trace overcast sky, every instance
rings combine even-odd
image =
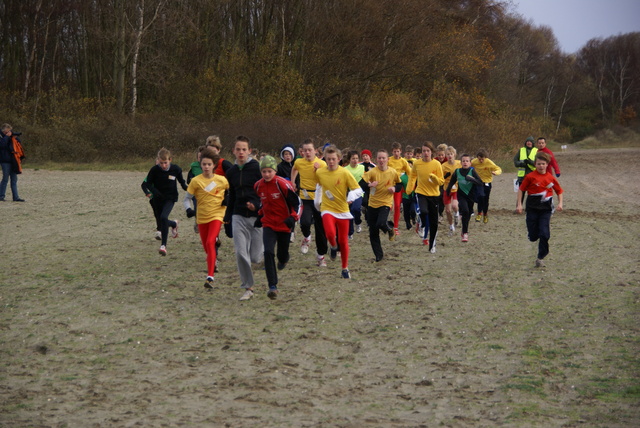
[[[512,0],[515,7],[515,12],[532,21],[536,26],[545,25],[551,27],[559,43],[561,49],[566,53],[573,53],[579,50],[588,40],[598,37],[605,38],[609,36],[640,31],[640,0]]]

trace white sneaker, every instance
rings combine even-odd
[[[156,231],[155,234],[155,238],[156,240],[160,240],[162,239],[162,235],[160,231]]]
[[[327,266],[326,261],[324,256],[317,255],[317,266],[320,267],[325,267]]]
[[[419,228],[418,233],[421,238],[424,238],[425,228],[421,228],[423,227]]]
[[[452,223],[449,227],[448,237],[449,236],[453,236],[453,235],[455,231],[455,225],[453,224]]]
[[[356,233],[361,233],[362,229],[361,225],[356,225]]]
[[[171,228],[171,234],[172,238],[177,238],[178,236],[178,220],[174,220],[176,226]]]
[[[459,212],[456,212],[454,216],[454,225],[457,226],[459,225]]]
[[[309,237],[307,238],[303,238],[301,246],[301,253],[303,254],[307,254],[309,250],[309,244],[311,240],[311,238]]]
[[[294,243],[295,241],[295,232],[291,232],[290,239],[290,243]]]
[[[161,247],[159,249],[159,254],[162,256],[166,256],[167,254],[166,246],[165,245],[161,245]]]
[[[436,246],[437,232],[436,235],[433,239],[432,245],[430,251],[433,254],[437,253],[436,252]]]
[[[239,300],[241,301],[245,301],[250,299],[253,297],[254,293],[252,290],[248,289],[244,293]]]

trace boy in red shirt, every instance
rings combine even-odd
[[[300,216],[300,200],[290,182],[282,177],[276,175],[278,166],[276,160],[271,156],[265,156],[260,163],[262,178],[253,186],[260,199],[261,206],[258,212],[258,219],[255,224],[261,224],[263,228],[263,236],[265,270],[269,287],[267,295],[270,299],[276,299],[278,291],[277,287],[278,281],[277,270],[283,270],[289,260],[289,249],[291,230]],[[276,254],[275,249],[277,243],[277,256],[278,262],[276,271]]]
[[[529,241],[534,242],[539,239],[537,259],[535,263],[535,267],[545,267],[544,258],[549,253],[550,219],[556,208],[559,212],[563,210],[563,190],[554,176],[547,170],[551,157],[545,152],[535,154],[535,170],[525,176],[519,188],[516,211],[522,214],[522,197],[525,191],[527,193],[526,210],[526,222]],[[553,197],[554,190],[558,198],[558,205],[554,210]]]

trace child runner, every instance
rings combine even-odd
[[[178,237],[178,220],[169,220],[169,216],[178,197],[177,182],[179,182],[183,190],[187,190],[187,185],[183,177],[181,168],[177,165],[171,163],[171,152],[165,148],[161,148],[157,155],[157,162],[155,166],[151,168],[141,186],[146,196],[155,200],[156,208],[153,215],[159,215],[160,221],[161,241],[161,245],[158,251],[160,255],[166,256],[167,252],[166,248],[169,229],[171,229],[171,235],[174,239]]]
[[[428,246],[431,253],[436,253],[436,238],[438,230],[438,205],[439,201],[440,187],[444,182],[442,167],[439,161],[431,158],[432,152],[434,149],[432,142],[428,141],[422,145],[422,158],[415,161],[410,175],[407,189],[407,193],[411,193],[415,189],[417,197],[418,207],[421,223],[423,225],[424,231],[421,237],[424,245]],[[430,235],[427,239],[427,231]]]
[[[360,156],[362,160],[360,164],[364,166],[364,171],[366,172],[376,167],[376,164],[371,162],[372,154],[370,150],[365,149],[361,152]],[[362,206],[362,211],[366,222],[367,220],[367,214],[368,202],[370,195],[370,191],[368,185],[365,185],[363,188],[364,192]]]
[[[341,277],[345,279],[351,279],[348,267],[349,247],[349,224],[352,217],[348,205],[357,199],[362,197],[363,191],[351,173],[338,165],[342,154],[335,146],[331,145],[324,149],[324,159],[327,166],[316,170],[316,174],[318,183],[315,194],[315,206],[321,213],[325,235],[331,247],[330,252],[330,259],[335,261],[339,248],[342,267]]]
[[[210,135],[206,140],[205,146],[213,149],[216,154],[220,155],[222,148],[220,138],[216,135]],[[221,157],[216,168],[215,174],[222,176],[226,176],[226,172],[234,164],[229,161]]]
[[[461,167],[455,170],[451,177],[446,191],[450,194],[457,184],[457,198],[461,216],[462,226],[462,230],[461,234],[462,242],[468,242],[468,227],[473,207],[475,195],[474,185],[481,186],[482,181],[472,166],[471,168],[471,156],[464,153],[461,157]]]
[[[295,186],[296,179],[300,176],[300,185],[295,187],[298,191],[303,204],[302,212],[300,220],[300,225],[303,235],[303,239],[301,245],[301,250],[302,254],[306,254],[309,249],[309,245],[311,241],[311,225],[314,224],[316,248],[317,253],[316,257],[318,267],[326,267],[325,256],[327,252],[327,240],[325,236],[321,214],[314,206],[315,189],[317,182],[315,171],[320,168],[326,166],[325,162],[317,157],[315,145],[313,139],[306,139],[302,145],[302,149],[303,157],[296,160],[293,167],[291,177],[292,184]]]
[[[183,203],[186,210],[187,217],[196,217],[196,222],[203,247],[207,257],[207,276],[204,287],[209,289],[213,288],[215,270],[217,258],[216,242],[220,231],[226,208],[223,204],[229,187],[228,181],[225,177],[215,174],[215,170],[221,157],[210,148],[205,148],[200,154],[202,173],[193,177],[189,184]],[[191,209],[191,201],[197,202],[198,210]]]
[[[278,292],[278,279],[277,270],[283,270],[289,260],[289,247],[291,230],[300,216],[300,201],[290,181],[276,175],[278,166],[276,160],[271,156],[265,156],[260,163],[262,178],[255,184],[254,188],[261,201],[261,207],[258,213],[258,221],[262,224],[263,236],[265,271],[269,288],[267,295],[270,299],[276,299]],[[276,253],[278,262],[276,266]],[[275,249],[277,244],[277,254]]]
[[[439,144],[436,148],[434,159],[438,160],[442,165],[447,161],[446,157],[446,153],[445,153],[447,146],[446,144]],[[443,222],[443,215],[445,208],[444,199],[444,184],[440,188],[440,193],[438,202],[438,206],[439,222]]]
[[[549,254],[550,224],[551,216],[554,212],[553,195],[554,190],[558,198],[558,204],[556,208],[559,212],[563,210],[563,190],[555,177],[547,170],[551,159],[549,155],[545,152],[536,154],[535,165],[535,170],[525,177],[518,192],[518,201],[516,209],[518,213],[522,213],[522,205],[521,198],[524,193],[528,193],[526,204],[526,222],[528,234],[528,238],[532,243],[539,239],[537,258],[535,262],[535,267],[545,267],[544,258]]]
[[[187,176],[186,183],[189,185],[192,179],[196,176],[202,173],[202,169],[200,164],[202,151],[207,147],[205,146],[199,146],[196,155],[196,161],[192,162],[190,166]],[[194,231],[196,234],[200,232],[199,231],[197,219],[194,225]],[[193,199],[193,210],[197,212],[197,203],[196,199]]]
[[[412,224],[416,222],[415,201],[415,192],[410,195],[406,193],[406,188],[408,181],[408,175],[406,174],[401,175],[402,187],[402,210],[407,230],[411,230]],[[413,146],[407,145],[405,148],[405,158],[411,167],[412,165],[415,160],[414,155],[415,151]]]
[[[410,165],[413,165],[413,163],[415,159],[414,154],[415,156],[415,151],[413,146],[409,145],[408,145],[406,146],[405,147],[405,155],[404,157]]]
[[[382,261],[384,255],[381,244],[379,233],[381,230],[388,234],[390,242],[395,239],[395,233],[393,229],[393,222],[387,220],[393,201],[394,194],[400,190],[402,185],[398,172],[388,166],[389,157],[387,151],[383,149],[378,151],[377,156],[377,166],[364,174],[363,178],[368,184],[370,191],[370,196],[367,220],[369,227],[369,238],[376,262]]]
[[[543,152],[549,154],[550,158],[549,167],[552,169],[548,172],[553,172],[556,177],[560,177],[561,174],[559,166],[555,157],[552,151],[547,147],[546,140],[544,137],[538,137],[536,145],[538,152]]]
[[[492,187],[493,175],[499,175],[502,173],[502,169],[487,157],[487,153],[486,149],[479,149],[476,155],[476,158],[472,160],[471,164],[483,182],[484,189],[484,196],[480,196],[477,201],[478,205],[476,220],[478,222],[488,223],[488,212],[490,195]]]
[[[409,175],[412,169],[407,160],[401,157],[402,149],[401,144],[395,141],[392,145],[392,155],[388,161],[388,166],[397,171],[399,175],[405,174]],[[396,235],[400,235],[399,228],[399,223],[402,200],[402,187],[400,190],[394,194],[393,214],[394,232]]]
[[[293,166],[295,159],[295,150],[293,145],[287,144],[281,149],[280,153],[280,157],[282,161],[278,164],[277,169],[277,175],[291,182],[291,174]],[[295,242],[295,225],[291,228],[290,241],[291,243]],[[299,185],[299,178],[298,183]]]
[[[363,181],[362,177],[365,171],[364,165],[360,164],[358,151],[348,151],[349,164],[345,166],[345,169],[351,173],[356,181],[361,186],[364,194],[364,188],[367,183]],[[355,200],[350,205],[350,212],[353,217],[350,221],[349,230],[349,239],[351,239],[354,232],[360,233],[362,229],[361,227],[362,219],[361,213],[363,197],[363,195]]]
[[[234,145],[234,154],[237,162],[227,171],[226,177],[229,183],[229,195],[225,217],[225,232],[227,236],[233,239],[235,249],[237,266],[241,281],[241,286],[245,291],[239,300],[250,300],[253,296],[254,279],[251,264],[260,262],[263,258],[263,250],[262,227],[256,227],[257,211],[260,201],[254,189],[254,184],[262,178],[259,162],[249,157],[251,150],[249,137],[238,136]]]
[[[452,236],[458,223],[458,211],[457,186],[454,185],[450,192],[443,192],[443,202],[445,206],[445,211],[449,227],[449,236]],[[447,189],[452,176],[455,172],[455,170],[461,167],[460,161],[456,159],[457,154],[456,149],[452,146],[448,146],[445,152],[447,160],[446,162],[442,164],[443,174],[445,180],[443,188]]]

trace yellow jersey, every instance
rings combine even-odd
[[[384,206],[392,207],[394,193],[389,193],[387,189],[401,182],[399,173],[394,169],[389,167],[387,170],[383,171],[376,167],[364,173],[363,178],[367,183],[378,182],[378,186],[370,188],[370,194],[368,204],[370,208],[378,208]]]

